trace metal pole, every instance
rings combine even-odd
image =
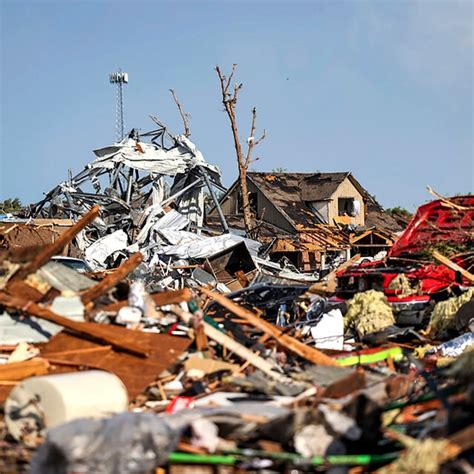
[[[119,124],[120,138],[121,142],[124,138],[124,120],[123,99],[123,83],[121,80],[118,85],[119,87],[119,112],[120,120]]]
[[[212,200],[213,200],[220,218],[224,233],[229,233],[229,230],[228,225],[217,198],[215,194],[213,189],[206,171],[202,168],[204,167],[199,166],[199,168],[203,176],[210,193]]]

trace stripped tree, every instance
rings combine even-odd
[[[185,112],[184,111],[178,98],[174,90],[175,89],[169,89],[170,92],[178,109],[180,115],[183,123],[184,131],[184,136],[188,138],[191,134],[189,127],[189,122],[190,114]]]
[[[252,153],[254,148],[265,138],[266,134],[265,129],[259,139],[255,139],[257,112],[254,106],[252,110],[252,118],[250,134],[247,140],[247,152],[244,157],[240,140],[235,112],[238,98],[238,94],[243,85],[242,83],[231,86],[232,81],[237,65],[233,64],[231,72],[228,78],[223,74],[217,65],[215,69],[220,81],[222,97],[222,102],[229,119],[233,136],[238,166],[240,187],[242,199],[243,214],[246,233],[250,235],[253,229],[253,218],[250,206],[247,184],[247,172],[250,164],[258,160],[260,158],[252,159]]]

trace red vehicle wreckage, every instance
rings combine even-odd
[[[447,293],[459,294],[473,284],[459,273],[437,262],[432,256],[432,252],[436,250],[448,257],[453,262],[471,272],[474,267],[474,196],[457,196],[452,198],[436,200],[420,206],[404,231],[392,247],[384,260],[364,263],[350,267],[337,273],[338,284],[335,301],[347,300],[357,293],[372,289],[384,292],[388,301],[393,307],[399,324],[420,324],[428,314],[433,302],[446,298]]]

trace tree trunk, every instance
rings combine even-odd
[[[239,179],[242,202],[242,209],[246,234],[250,236],[254,228],[254,225],[247,184],[247,173],[249,166],[252,162],[251,157],[253,148],[261,142],[265,137],[265,131],[257,141],[254,136],[256,127],[256,108],[252,108],[252,123],[248,143],[247,156],[243,157],[242,149],[239,137],[235,110],[239,90],[242,88],[242,83],[234,85],[232,95],[229,91],[237,65],[233,64],[231,73],[228,78],[221,73],[219,66],[215,68],[220,81],[222,96],[222,102],[230,121],[237,158],[239,174]],[[253,161],[259,160],[257,158]]]
[[[239,175],[240,186],[242,201],[244,224],[247,235],[250,235],[253,228],[253,220],[250,206],[248,190],[246,178],[247,178],[247,170],[242,152],[234,111],[229,103],[224,103],[227,112],[230,120],[234,140],[234,144],[238,161]]]

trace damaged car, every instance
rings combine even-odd
[[[474,266],[474,196],[468,195],[436,200],[420,206],[404,231],[389,251],[386,258],[382,260],[354,265],[337,273],[337,288],[335,302],[350,299],[355,294],[373,289],[384,293],[394,310],[398,324],[407,325],[419,324],[428,316],[433,303],[445,298],[449,294],[460,294],[473,284],[460,271],[456,271],[437,261],[433,256],[433,252],[439,252],[461,268],[470,271]]]

